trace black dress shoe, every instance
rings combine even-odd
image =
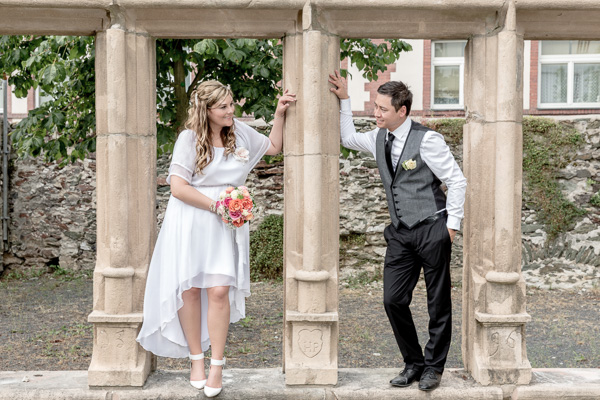
[[[397,377],[393,378],[390,382],[392,386],[403,387],[409,386],[415,381],[417,381],[421,378],[422,370],[411,369],[406,367]]]
[[[420,379],[418,387],[421,390],[425,391],[429,391],[433,390],[439,386],[441,380],[442,374],[435,371],[431,368],[426,368],[423,373]]]

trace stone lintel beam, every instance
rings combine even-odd
[[[250,2],[246,0],[212,1],[129,0],[117,2],[113,0],[0,0],[0,14],[4,17],[0,23],[0,34],[92,35],[104,29],[108,14],[112,8],[119,7],[138,15],[137,28],[146,31],[155,37],[176,38],[214,38],[231,37],[276,38],[294,32],[294,22],[306,3],[317,12],[328,31],[342,37],[363,37],[421,39],[463,39],[484,32],[487,20],[493,19],[496,13],[503,14],[504,0],[477,0],[461,1],[459,5],[455,1],[423,0],[398,1],[392,0],[375,0],[360,2],[349,2],[345,0],[317,0],[308,3],[304,0],[267,0]],[[574,39],[599,40],[597,22],[600,18],[600,3],[595,0],[521,0],[515,4],[518,26],[528,40]],[[235,23],[222,23],[222,21],[235,21]]]
[[[600,33],[597,28],[600,17],[600,2],[593,0],[588,7],[577,7],[572,6],[571,2],[561,2],[565,8],[547,9],[550,7],[543,7],[546,9],[540,9],[530,8],[520,9],[517,15],[517,22],[519,29],[523,32],[525,40],[600,40]]]
[[[152,9],[139,9],[135,10],[137,20],[135,25],[155,37],[164,38],[232,38],[236,37],[243,38],[280,38],[287,32],[294,32],[296,20],[299,11],[295,9],[230,9],[216,8],[202,9],[154,8]]]
[[[105,9],[92,7],[86,8],[70,7],[72,8],[53,8],[50,4],[45,7],[32,9],[23,6],[22,1],[19,6],[7,6],[3,7],[0,3],[0,35],[15,35],[24,34],[47,35],[74,35],[85,36],[92,35],[102,30],[107,19],[107,13]]]
[[[112,5],[117,4],[127,8],[165,8],[198,9],[301,9],[307,4],[307,0],[257,0],[253,1],[243,0],[179,0],[175,2],[171,0],[34,0],[0,0],[0,6],[30,7],[75,8],[106,8]],[[312,6],[324,9],[366,9],[370,8],[403,9],[413,8],[418,9],[436,9],[443,10],[460,8],[461,9],[500,9],[505,4],[504,0],[453,0],[448,1],[430,0],[365,0],[358,2],[351,2],[347,0],[310,0]],[[600,10],[600,4],[595,0],[519,0],[516,4],[518,10],[524,9],[545,10],[551,9],[564,10],[584,9],[593,10]]]

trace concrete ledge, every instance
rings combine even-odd
[[[298,387],[286,386],[280,369],[226,369],[224,373],[224,390],[218,399],[283,399],[371,399],[383,399],[503,399],[503,388],[491,386],[485,387],[479,385],[461,370],[449,369],[444,374],[440,388],[428,393],[418,391],[416,383],[407,388],[391,388],[388,381],[398,373],[398,369],[340,369],[338,386],[330,387]],[[87,371],[13,371],[0,373],[0,400],[54,400],[58,399],[89,400],[150,400],[154,399],[169,400],[198,399],[204,396],[187,383],[187,371],[159,371],[152,373],[143,389],[117,388],[89,389],[87,385]],[[516,387],[512,393],[512,399],[600,399],[600,369],[534,369],[532,385]]]
[[[532,381],[530,385],[522,386],[518,386],[513,393],[513,398],[518,400],[537,399],[574,399],[583,400],[600,399],[600,368],[595,369],[534,369]]]

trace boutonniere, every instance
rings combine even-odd
[[[249,160],[249,152],[246,148],[242,147],[238,148],[237,147],[233,155],[235,159],[236,160],[244,164],[248,162]]]
[[[415,160],[414,162],[413,158],[408,160],[405,160],[401,165],[404,170],[411,170],[415,169],[417,165]]]

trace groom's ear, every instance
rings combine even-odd
[[[402,106],[398,109],[397,114],[401,117],[405,117],[407,114],[407,110],[406,106]]]

